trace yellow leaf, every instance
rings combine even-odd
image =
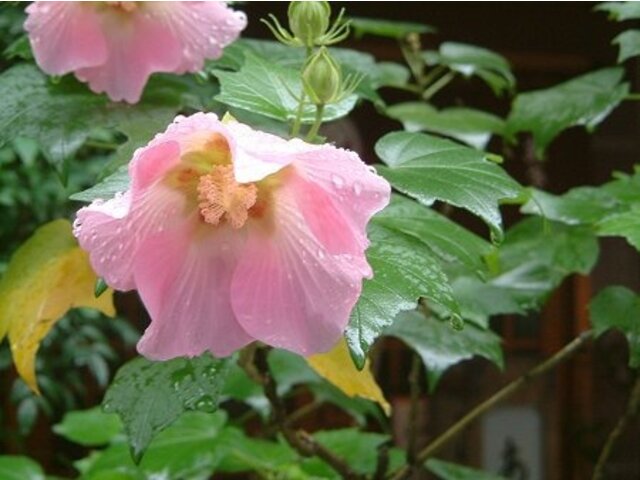
[[[377,402],[389,416],[391,409],[389,404],[384,397],[381,390],[372,375],[368,360],[362,371],[357,370],[350,356],[346,342],[343,338],[332,350],[324,354],[320,354],[311,356],[306,359],[310,366],[321,376],[344,392],[347,395],[351,397],[357,396]]]
[[[94,295],[95,275],[90,266],[87,254],[79,248],[72,234],[71,224],[65,220],[56,220],[43,226],[19,248],[12,257],[5,275],[0,281],[0,340],[8,333],[12,353],[17,371],[30,388],[38,392],[35,374],[35,357],[41,341],[60,318],[70,309],[76,307],[96,308],[110,317],[115,314],[111,289],[105,292],[97,299]]]

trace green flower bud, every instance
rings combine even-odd
[[[327,31],[329,27],[330,21],[331,9],[327,1],[294,1],[290,3],[288,11],[289,25],[291,31],[294,37],[302,42],[302,44],[308,47],[312,47],[317,44]]]
[[[342,76],[340,66],[330,55],[327,48],[323,47],[307,61],[302,73],[302,80],[305,93],[312,101],[315,105],[322,104],[323,105],[337,101],[341,94],[342,88]]]

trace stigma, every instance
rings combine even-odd
[[[255,184],[239,184],[235,179],[232,165],[218,165],[205,175],[200,176],[197,187],[198,197],[198,207],[202,218],[207,224],[218,225],[223,221],[227,221],[235,230],[243,227],[249,216],[249,211],[257,202],[258,190]]]

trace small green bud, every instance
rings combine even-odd
[[[302,80],[305,93],[309,96],[314,104],[323,104],[323,105],[337,101],[341,94],[342,88],[342,76],[340,66],[331,56],[326,48],[323,47],[307,61],[302,73]]]
[[[327,31],[330,23],[331,9],[327,1],[294,1],[290,3],[288,11],[289,25],[291,31],[294,37],[300,41],[305,46],[310,47],[319,44],[321,39]]]

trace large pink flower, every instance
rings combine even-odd
[[[74,231],[82,247],[89,251],[94,270],[111,286],[120,290],[137,289],[153,320],[137,347],[147,357],[157,359],[197,355],[207,350],[224,357],[255,339],[305,355],[329,350],[343,333],[351,311],[361,291],[362,279],[372,274],[364,253],[367,247],[366,226],[371,216],[389,203],[390,185],[362,162],[356,153],[329,145],[312,145],[296,139],[288,141],[253,129],[236,121],[222,122],[213,114],[199,113],[189,117],[180,117],[144,148],[137,150],[129,166],[130,190],[107,201],[96,201],[78,212]]]
[[[215,1],[131,2],[48,2],[35,2],[27,7],[28,16],[25,25],[37,63],[47,73],[59,76],[73,71],[79,80],[86,82],[95,93],[105,92],[114,101],[137,102],[150,75],[154,72],[184,73],[202,70],[204,58],[219,58],[224,47],[236,39],[246,24],[245,13],[232,11],[222,2]]]

